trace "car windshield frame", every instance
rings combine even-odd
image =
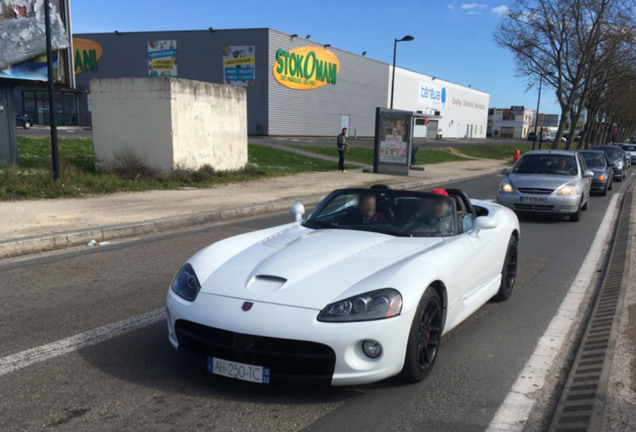
[[[579,172],[575,154],[534,153],[534,154],[525,154],[513,168],[512,174],[547,175],[570,176],[576,176]],[[569,160],[570,163],[565,167],[562,168],[559,166],[560,160]]]
[[[334,191],[325,198],[302,224],[305,228],[318,229],[337,229],[363,231],[399,237],[446,237],[460,235],[456,202],[455,198],[433,193],[384,189],[346,188]],[[367,200],[376,202],[374,216],[367,217],[365,222],[364,204]],[[439,216],[433,213],[439,209],[443,214]]]

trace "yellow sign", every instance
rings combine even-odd
[[[153,69],[156,70],[172,70],[174,67],[175,62],[173,58],[169,58],[171,59],[153,59],[151,60]]]
[[[96,71],[98,67],[98,62],[102,55],[102,48],[100,44],[91,40],[82,38],[75,38],[74,36],[73,41],[74,67],[76,75],[87,70]]]
[[[272,71],[275,79],[282,85],[295,90],[308,90],[320,87],[329,84],[335,85],[340,67],[339,59],[332,52],[320,47],[302,47],[287,51],[278,48],[276,55],[276,59]]]
[[[250,56],[246,57],[242,57],[226,59],[223,60],[223,65],[224,67],[241,65],[246,64],[255,63],[255,56]]]

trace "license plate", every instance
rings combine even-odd
[[[211,373],[227,377],[256,383],[269,384],[270,380],[270,368],[261,366],[252,365],[230,361],[209,356],[207,363],[207,369],[209,373]]]
[[[546,201],[546,199],[541,197],[521,197],[521,202],[538,203],[545,203]]]

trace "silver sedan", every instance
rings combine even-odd
[[[587,166],[582,156],[577,152],[557,150],[540,150],[525,153],[510,171],[506,169],[501,171],[506,177],[500,184],[497,194],[497,202],[512,209],[517,212],[540,213],[567,215],[571,221],[580,221],[581,211],[588,209],[591,184],[594,174]]]

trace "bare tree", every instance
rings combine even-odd
[[[613,36],[617,28],[628,28],[633,21],[633,11],[636,4],[636,0],[515,0],[508,13],[494,32],[495,41],[501,46],[510,50],[515,56],[517,74],[527,78],[532,86],[541,77],[554,88],[555,95],[561,108],[561,115],[553,147],[557,148],[568,122],[571,126],[567,145],[568,149],[574,138],[574,132],[582,111],[586,105],[592,85],[592,79],[610,55],[604,47]]]

